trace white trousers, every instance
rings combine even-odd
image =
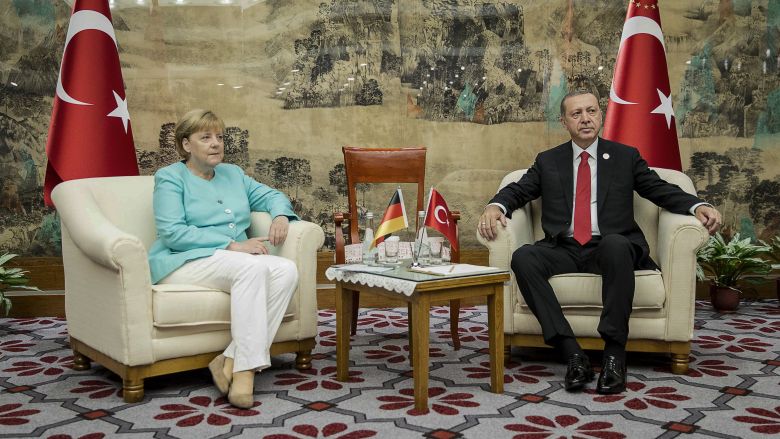
[[[231,342],[224,352],[225,356],[234,359],[233,371],[260,370],[270,366],[270,348],[298,282],[298,274],[296,266],[292,261],[281,257],[269,255],[256,255],[240,252],[224,250],[217,250],[212,256],[190,261],[160,281],[159,284],[174,283],[199,285],[228,292],[231,297]]]

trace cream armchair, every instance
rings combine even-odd
[[[156,232],[152,206],[153,176],[80,179],[58,184],[52,195],[62,222],[62,247],[65,276],[65,310],[76,370],[87,370],[94,360],[122,377],[125,402],[136,402],[144,397],[144,378],[205,367],[230,341],[230,299],[228,293],[192,285],[175,284],[151,285],[147,251],[155,239]],[[317,310],[315,276],[317,251],[325,240],[320,226],[304,221],[291,222],[287,239],[283,245],[272,249],[272,253],[295,261],[299,271],[299,283],[271,349],[271,355],[296,351],[296,368],[310,369],[317,326]],[[267,213],[252,213],[249,236],[266,236],[272,220]]]
[[[688,360],[693,329],[696,251],[708,240],[707,231],[695,217],[675,214],[662,209],[635,194],[634,202],[635,218],[645,235],[650,246],[650,254],[662,271],[642,270],[635,272],[636,286],[627,347],[629,351],[670,353],[673,373],[682,374],[688,370]],[[573,274],[553,275],[551,283],[566,316],[584,349],[603,349],[603,343],[597,330],[601,309],[601,276],[593,274]],[[536,200],[513,212],[506,228],[499,226],[497,239],[489,242],[477,235],[478,240],[489,249],[490,266],[509,268],[513,251],[525,244],[532,243],[544,237],[541,225],[541,200]],[[513,273],[511,282],[504,289],[504,321],[507,359],[512,346],[546,347],[541,334],[541,328],[522,298]],[[696,192],[690,179],[681,172],[664,169],[654,169],[661,177],[690,193]],[[511,182],[519,180],[526,170],[518,170],[507,175],[500,184],[499,190]]]

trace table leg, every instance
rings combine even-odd
[[[430,304],[428,296],[422,294],[412,303],[413,320],[414,330],[412,334],[413,342],[413,373],[414,389],[415,409],[425,412],[428,412],[428,389],[429,367],[429,338],[430,328],[429,324],[430,312]]]
[[[412,314],[413,316],[412,307],[412,302],[407,302],[408,328],[408,341],[409,353],[408,358],[409,356],[410,367],[414,368],[413,359],[413,345],[414,347],[413,338],[413,327],[414,329]]]
[[[343,288],[340,282],[336,282],[336,290],[335,294],[336,304],[336,344],[337,380],[342,381],[347,381],[349,377],[349,359],[352,311],[353,296],[351,291]]]
[[[498,285],[493,287],[493,293],[487,297],[488,313],[489,348],[490,356],[491,382],[491,389],[493,393],[503,393],[504,377],[504,360],[503,362],[504,348],[503,311],[503,285]]]

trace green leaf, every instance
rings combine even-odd
[[[42,291],[37,287],[33,286],[19,285],[15,285],[8,291],[21,290],[40,291]]]
[[[10,286],[18,286],[27,284],[30,280],[26,278],[9,278],[11,279],[6,279],[2,282]]]
[[[7,262],[11,259],[19,255],[15,254],[9,253],[6,253],[1,256],[0,257],[0,266],[4,265]]]
[[[6,317],[9,315],[12,305],[11,301],[7,298],[3,296],[2,295],[2,299],[0,301],[0,310],[4,309],[4,313]]]

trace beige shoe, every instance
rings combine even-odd
[[[235,373],[233,381],[230,386],[228,397],[229,402],[236,407],[246,409],[253,407],[254,403],[254,397],[253,393],[254,389],[254,380],[255,372],[252,370],[248,370]]]
[[[211,373],[213,381],[219,391],[223,395],[228,395],[232,377],[226,375],[224,371],[224,366],[226,359],[225,355],[220,354],[213,359],[209,364],[208,367]]]

